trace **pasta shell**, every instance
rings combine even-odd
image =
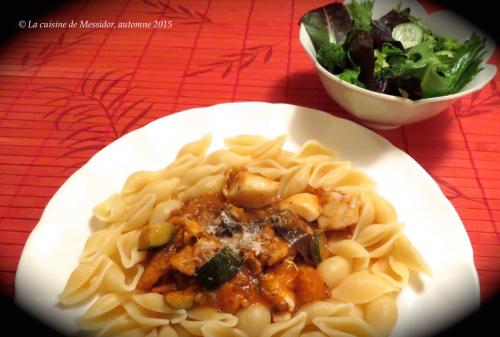
[[[65,305],[70,305],[85,301],[95,294],[108,270],[112,266],[112,262],[106,255],[102,255],[89,263],[80,264],[72,273],[69,278],[63,291],[59,296],[61,303]]]
[[[384,295],[370,302],[365,305],[365,313],[364,317],[367,323],[371,325],[375,332],[375,337],[387,337],[395,324],[397,320],[398,314],[398,310],[395,299],[392,295]]]
[[[263,136],[255,135],[238,135],[238,136],[226,138],[224,142],[227,148],[236,153],[242,155],[251,155],[259,145],[264,143],[269,140]]]
[[[271,314],[269,310],[265,305],[258,303],[249,306],[248,308],[242,309],[237,313],[238,321],[237,328],[246,332],[249,337],[258,337],[265,326],[271,324]]]
[[[87,330],[97,330],[103,328],[112,320],[124,314],[121,304],[125,302],[128,298],[125,294],[110,293],[99,297],[85,313],[85,314],[77,319],[77,324],[80,329]]]
[[[346,277],[337,288],[333,289],[331,294],[333,299],[335,299],[356,304],[361,304],[369,302],[385,294],[397,291],[399,289],[386,280],[380,277],[376,276],[365,270],[351,274],[347,278]]]
[[[400,261],[404,264],[410,269],[419,272],[424,273],[430,276],[433,274],[430,268],[426,263],[420,254],[410,241],[404,235],[400,235],[397,239],[394,244],[394,256]]]
[[[203,156],[209,147],[211,143],[212,138],[211,134],[208,134],[193,142],[187,144],[182,147],[179,151],[176,157],[177,158],[179,158],[186,155],[192,155],[196,157],[200,157]]]
[[[293,168],[285,175],[282,178],[280,182],[280,190],[279,194],[282,198],[286,198],[294,194],[300,193],[306,190],[307,186],[308,186],[309,176],[311,169],[310,163],[305,165],[300,165]]]
[[[144,260],[146,256],[145,252],[138,251],[138,242],[140,234],[140,230],[135,230],[122,235],[117,239],[116,243],[118,250],[121,264],[127,269],[131,268],[138,263]]]
[[[273,323],[265,327],[261,333],[260,337],[298,337],[303,328],[304,328],[307,316],[306,312],[299,312],[296,316],[289,320]]]
[[[371,337],[375,334],[372,329],[364,320],[354,317],[317,317],[313,319],[313,324],[319,328],[323,332],[329,336],[348,337]]]

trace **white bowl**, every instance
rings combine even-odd
[[[448,11],[439,11],[428,15],[418,2],[411,0],[403,0],[401,8],[411,7],[411,14],[422,18],[423,23],[429,27],[434,34],[441,36],[452,36],[462,42],[469,38],[473,32],[487,39],[485,59],[482,66],[483,70],[459,92],[455,94],[413,101],[407,98],[393,96],[379,93],[358,87],[340,79],[323,68],[316,60],[316,53],[311,40],[303,24],[300,28],[300,42],[314,63],[322,83],[328,94],[341,106],[360,120],[363,124],[376,129],[389,129],[398,127],[402,125],[414,123],[433,117],[448,107],[456,100],[470,93],[480,90],[495,76],[497,69],[496,65],[486,64],[495,50],[495,42],[483,32],[460,17]],[[389,0],[383,1],[379,0],[374,3],[373,17],[378,18],[396,6],[399,0]]]

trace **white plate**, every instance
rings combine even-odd
[[[321,111],[291,105],[248,102],[216,105],[208,108],[193,109],[162,118],[117,140],[99,152],[84,166],[69,178],[49,202],[40,221],[28,239],[20,261],[16,277],[16,302],[38,318],[67,333],[76,332],[74,318],[83,313],[85,307],[67,309],[59,306],[57,297],[73,269],[77,266],[78,258],[91,231],[89,224],[92,208],[112,193],[119,191],[128,176],[136,170],[158,169],[170,163],[181,146],[211,131],[214,139],[211,150],[223,147],[223,138],[239,134],[260,134],[271,137],[281,134],[289,135],[285,148],[295,150],[307,140],[313,138],[337,150],[340,158],[348,160],[371,176],[378,183],[378,191],[394,205],[401,221],[406,224],[405,232],[432,268],[434,274],[432,278],[424,277],[412,279],[411,286],[403,290],[398,299],[400,316],[391,336],[422,336],[461,318],[479,306],[479,285],[470,242],[462,223],[453,207],[430,176],[410,157],[376,134],[352,122],[334,117]]]

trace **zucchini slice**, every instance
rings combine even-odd
[[[318,232],[314,234],[310,243],[310,247],[311,257],[314,265],[316,266],[322,261],[328,258],[328,251],[326,239],[326,236],[324,232]]]
[[[407,49],[411,48],[415,46],[421,42],[423,38],[423,30],[419,25],[415,23],[408,22],[406,23],[402,23],[394,27],[392,33],[392,38],[397,41],[401,42],[404,48]]]
[[[232,279],[239,270],[239,269],[242,264],[242,260],[239,255],[230,248],[225,245],[221,250],[214,255],[211,259],[199,268],[196,273],[198,281],[208,290],[211,291],[216,289],[224,283]]]
[[[141,231],[139,238],[138,250],[142,251],[155,248],[162,246],[166,244],[170,241],[173,236],[173,232],[174,226],[169,222],[158,222],[144,227]]]

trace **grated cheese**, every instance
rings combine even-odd
[[[208,234],[216,236],[222,244],[227,246],[238,253],[242,250],[250,250],[254,252],[256,256],[264,253],[264,239],[261,234],[260,227],[254,223],[245,224],[234,219],[228,212],[222,211],[216,221],[206,226],[205,230]],[[238,226],[241,231],[232,232],[230,236],[220,236],[220,223]]]
[[[220,238],[223,243],[228,246],[232,249],[239,252],[242,249],[248,250],[252,250],[257,256],[261,254],[263,249],[263,245],[261,241],[261,234],[257,231],[252,231],[245,227],[241,233],[236,233],[231,237],[224,237]]]

